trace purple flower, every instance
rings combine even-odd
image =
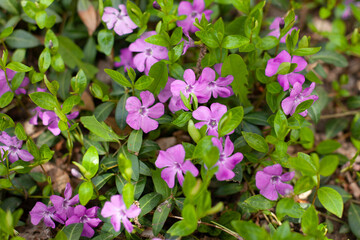
[[[269,166],[264,168],[263,171],[258,171],[256,174],[256,187],[260,190],[260,194],[261,194],[268,199],[274,201],[278,199],[278,194],[285,195],[292,191],[293,189],[292,185],[284,183],[291,180],[294,176],[295,172],[289,172],[282,175],[282,168],[280,164],[274,164],[276,165]]]
[[[120,11],[114,8],[110,7],[106,7],[104,8],[104,12],[102,18],[103,21],[106,22],[108,30],[109,29],[113,29],[114,27],[114,30],[117,34],[121,36],[121,35],[128,34],[133,32],[133,29],[137,28],[137,26],[131,19],[128,15],[127,12],[126,7],[124,4],[120,4],[119,7]]]
[[[163,59],[168,59],[168,51],[166,47],[159,46],[145,42],[145,39],[156,34],[156,32],[154,31],[150,31],[145,33],[138,39],[134,42],[130,44],[129,49],[132,52],[139,52],[134,58],[134,64],[139,72],[143,72],[145,69],[145,73],[148,74],[152,65],[159,61]]]
[[[183,51],[182,55],[186,54],[186,53],[188,49],[188,48],[193,47],[195,47],[194,40],[190,37],[188,33],[185,33],[186,36],[188,40],[187,40],[183,38],[184,45],[183,50]]]
[[[37,225],[44,218],[44,222],[47,227],[55,228],[55,223],[52,221],[54,220],[62,224],[64,224],[64,222],[59,215],[55,213],[56,209],[52,206],[47,206],[43,203],[41,202],[37,202],[36,204],[30,212],[31,220],[32,225]]]
[[[72,196],[72,189],[70,183],[67,183],[64,193],[65,198],[55,195],[50,196],[50,199],[53,204],[55,208],[57,213],[62,216],[63,219],[69,218],[73,215],[73,211],[74,209],[72,206],[78,203],[79,203],[79,196],[78,194],[71,198]]]
[[[207,125],[207,133],[208,135],[212,135],[218,137],[218,125],[219,121],[223,115],[227,112],[227,108],[225,105],[218,103],[212,103],[209,110],[209,107],[201,106],[197,109],[192,114],[195,119],[201,121],[195,124],[196,129],[197,127],[199,130],[202,126]]]
[[[90,238],[94,235],[95,232],[94,232],[93,228],[98,226],[99,225],[101,221],[97,216],[97,211],[100,207],[93,207],[89,209],[87,209],[83,206],[82,205],[78,205],[74,208],[73,215],[66,221],[65,225],[67,226],[71,224],[78,223],[83,223],[83,230],[80,236],[84,236]]]
[[[120,62],[115,62],[114,65],[116,67],[124,66],[124,71],[127,72],[127,68],[135,68],[135,66],[133,62],[133,58],[132,53],[128,48],[125,48],[120,50]]]
[[[165,87],[161,91],[158,95],[158,98],[160,102],[164,103],[172,96],[171,89],[171,85],[174,80],[175,82],[175,79],[170,77],[168,77],[168,80]]]
[[[232,170],[234,169],[237,164],[241,162],[243,158],[243,154],[238,152],[230,156],[233,153],[234,149],[234,145],[231,141],[229,136],[227,136],[225,141],[225,145],[223,149],[222,143],[223,142],[214,137],[212,140],[213,144],[219,149],[220,154],[219,161],[214,165],[219,167],[218,172],[217,170],[216,176],[217,180],[221,181],[228,180],[232,179],[235,175],[235,174]]]
[[[8,92],[11,92],[11,89],[8,84],[6,79],[5,72],[2,70],[0,70],[0,87],[1,85],[0,92],[0,98],[4,93]],[[19,87],[15,90],[15,94],[26,94],[26,90],[24,89],[29,83],[29,79],[26,77],[25,77]],[[11,84],[11,82],[17,72],[14,71],[10,69],[6,69],[6,73],[8,78],[8,80]]]
[[[233,93],[232,89],[229,85],[233,80],[233,76],[231,75],[226,76],[228,77],[220,77],[215,81],[216,76],[215,75],[215,71],[212,69],[207,67],[205,68],[204,68],[201,75],[198,80],[200,84],[204,84],[206,87],[202,92],[198,100],[203,103],[208,101],[211,97],[211,94],[214,98],[223,97],[221,98],[226,98],[232,95],[233,95]]]
[[[4,131],[2,131],[0,137],[0,142],[5,145],[4,146],[0,146],[0,156],[4,157],[3,153],[8,150],[8,158],[11,163],[12,163],[20,159],[27,162],[32,161],[34,158],[27,150],[21,149],[23,143],[24,142],[20,140],[15,136],[12,137],[9,135]]]
[[[315,82],[311,83],[310,87],[306,88],[307,89],[302,90],[302,86],[301,84],[296,82],[293,87],[293,88],[290,93],[290,96],[284,99],[281,103],[282,108],[285,114],[288,115],[288,114],[292,115],[294,114],[296,109],[299,104],[307,100],[313,99],[315,101],[314,102],[318,99],[318,95],[309,95],[311,94],[315,87]],[[299,113],[300,115],[305,117],[309,111],[305,110],[304,112]]]
[[[186,171],[190,171],[195,177],[199,174],[198,170],[190,160],[184,161],[185,157],[185,150],[182,144],[179,144],[169,148],[165,151],[160,151],[155,163],[156,167],[160,168],[164,168],[161,173],[161,176],[166,183],[168,184],[169,188],[173,188],[175,183],[175,175],[177,175],[177,178],[181,186],[182,186],[184,179],[184,175]]]
[[[203,96],[205,88],[206,88],[206,83],[201,83],[200,81],[196,81],[196,77],[194,71],[190,69],[186,69],[183,75],[183,77],[185,81],[180,80],[176,80],[172,82],[171,87],[172,96],[180,98],[180,92],[182,92],[187,99],[191,93],[195,94],[197,96],[198,100],[199,103],[203,103],[207,102],[206,98]],[[180,99],[176,101],[181,101],[182,107],[182,109],[187,110],[188,110],[185,106]]]
[[[44,125],[48,126],[48,130],[52,132],[55,136],[59,135],[61,132],[61,131],[58,126],[60,119],[56,114],[55,112],[51,111],[44,111],[42,115],[42,120]],[[67,114],[67,119],[70,120],[75,119],[78,115],[80,113],[76,111],[68,115]],[[40,113],[39,116],[40,118]],[[70,127],[70,124],[69,125]]]
[[[121,226],[121,222],[122,222],[127,232],[131,233],[133,230],[133,226],[129,220],[129,218],[134,218],[138,216],[140,214],[141,210],[140,208],[133,204],[131,205],[129,209],[127,209],[125,204],[123,201],[122,195],[115,195],[111,197],[111,201],[109,202],[110,201],[105,202],[104,206],[101,212],[101,215],[106,218],[110,217],[111,215],[111,222],[113,226],[115,231],[120,231]]]
[[[284,18],[278,17],[276,17],[270,26],[269,29],[272,30],[268,35],[269,36],[273,36],[277,38],[281,37],[280,36],[280,30],[285,27],[283,26],[285,25]],[[280,43],[285,43],[287,35],[291,34],[291,33],[294,29],[297,30],[299,29],[297,27],[293,27],[280,39]],[[295,16],[295,21],[297,18],[297,16]]]
[[[345,8],[344,12],[342,14],[341,18],[345,20],[346,19],[348,19],[351,15],[351,11],[350,4],[354,4],[356,7],[360,7],[360,2],[354,2],[354,0],[345,0],[343,4],[344,4]]]
[[[193,5],[189,2],[185,1],[181,1],[178,8],[178,14],[181,15],[185,15],[188,17],[185,19],[180,21],[176,21],[178,26],[183,28],[183,33],[193,32],[193,33],[199,30],[199,29],[192,24],[194,23],[196,18],[198,18],[200,22],[202,16],[203,12],[204,13],[207,20],[210,21],[210,17],[213,11],[209,10],[204,10],[205,8],[205,4],[204,0],[194,0]]]
[[[148,91],[144,91],[140,93],[141,102],[137,97],[132,96],[127,99],[125,108],[128,112],[126,120],[127,124],[134,129],[138,130],[141,129],[146,133],[147,133],[158,128],[158,121],[151,119],[153,118],[160,118],[164,113],[164,106],[162,103],[158,103],[151,107],[150,106],[154,104],[155,100],[152,93]]]
[[[307,65],[307,63],[304,58],[297,56],[290,57],[292,56],[285,50],[282,50],[276,57],[269,60],[266,67],[265,71],[265,75],[269,77],[270,77],[276,74],[280,65],[285,62],[295,63],[298,65],[297,66],[294,70],[294,72],[284,75],[278,75],[278,81],[281,86],[282,86],[284,91],[288,90],[289,88],[289,82],[292,86],[296,82],[303,84],[305,81],[305,77],[301,74],[295,73],[304,70]]]

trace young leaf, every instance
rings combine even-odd
[[[261,152],[266,153],[270,150],[269,149],[268,145],[263,137],[257,134],[249,132],[244,132],[243,130],[242,135],[243,135],[245,140],[249,146],[257,151]]]
[[[85,177],[89,179],[90,179],[93,177],[94,177],[98,170],[99,166],[99,156],[97,151],[95,147],[93,146],[91,146],[86,152],[84,156],[82,161],[82,165],[86,170]]]
[[[79,197],[80,203],[84,206],[89,202],[93,194],[93,186],[91,182],[87,182],[87,181],[81,184],[79,188]]]
[[[242,120],[244,115],[244,111],[242,106],[240,106],[231,109],[224,114],[221,118],[219,122],[219,126],[218,130],[219,136],[220,137],[224,136],[228,134],[232,131],[240,124]]]

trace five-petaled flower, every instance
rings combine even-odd
[[[280,164],[274,164],[276,165],[269,166],[264,168],[263,171],[258,171],[255,176],[256,182],[256,187],[260,190],[260,194],[261,194],[268,199],[274,201],[278,199],[278,194],[285,195],[291,192],[293,189],[292,185],[284,183],[291,180],[294,176],[295,172],[288,172],[282,175],[282,168]]]
[[[154,104],[155,100],[154,95],[148,91],[144,91],[139,94],[142,102],[136,97],[132,96],[127,99],[125,107],[128,113],[126,120],[127,124],[134,129],[138,130],[141,129],[146,133],[147,133],[158,128],[158,122],[151,118],[160,118],[164,113],[164,106],[162,103],[158,103],[151,107],[150,106]]]
[[[13,163],[18,160],[21,159],[28,162],[33,160],[34,158],[27,150],[21,149],[23,143],[24,142],[20,140],[15,136],[12,137],[9,135],[4,131],[0,133],[0,142],[5,145],[1,146],[0,144],[0,156],[2,157],[4,156],[4,152],[7,151],[8,153],[8,158],[11,163]]]
[[[84,236],[90,238],[96,233],[93,229],[93,228],[98,226],[99,225],[101,221],[97,216],[97,212],[99,208],[100,207],[93,207],[89,209],[87,209],[83,206],[82,205],[78,205],[74,208],[73,215],[66,221],[65,225],[67,226],[71,224],[79,223],[83,223],[83,230],[80,236]]]
[[[110,7],[105,7],[102,19],[106,24],[108,29],[114,29],[114,30],[117,34],[121,36],[121,35],[128,34],[133,32],[133,29],[137,28],[137,26],[131,19],[128,15],[127,12],[126,7],[124,4],[120,4],[119,7],[120,11],[114,8]]]
[[[185,157],[185,151],[184,147],[180,144],[174,146],[169,148],[165,151],[160,151],[155,163],[156,167],[160,168],[164,168],[161,173],[162,179],[168,184],[169,188],[173,188],[175,183],[175,175],[177,175],[177,178],[181,186],[182,186],[184,179],[184,174],[189,170],[195,177],[199,174],[198,170],[190,160],[184,161]]]
[[[201,121],[197,123],[196,122],[195,127],[199,129],[206,124],[207,128],[207,133],[208,135],[212,135],[218,137],[218,125],[221,118],[227,111],[227,107],[225,105],[218,103],[212,103],[209,110],[209,107],[201,106],[197,109],[192,114],[195,119]]]
[[[219,149],[220,155],[218,162],[214,165],[219,167],[218,171],[216,172],[216,176],[217,180],[221,181],[228,180],[232,179],[235,175],[235,174],[232,170],[234,169],[237,164],[241,162],[243,158],[243,154],[239,152],[236,153],[231,156],[229,156],[233,153],[234,149],[234,145],[231,141],[229,136],[227,136],[225,140],[225,144],[223,148],[222,141],[214,137],[212,139],[213,144]]]
[[[302,91],[302,86],[300,83],[296,82],[293,86],[293,87],[290,93],[290,96],[284,99],[281,103],[282,108],[285,114],[288,115],[288,114],[293,115],[298,105],[303,102],[310,99],[314,100],[314,102],[318,99],[318,95],[310,95],[313,91],[315,87],[315,82],[311,83],[310,87],[306,88]],[[305,117],[307,115],[308,111],[309,110],[306,110],[298,114]]]
[[[178,8],[178,14],[181,15],[185,15],[188,17],[185,19],[180,21],[176,21],[178,26],[183,28],[183,33],[193,32],[193,33],[199,30],[196,26],[192,25],[194,24],[196,18],[200,21],[204,12],[206,18],[209,22],[212,11],[210,10],[204,10],[205,8],[205,4],[204,0],[194,0],[193,5],[189,2],[185,1],[181,1]]]
[[[111,223],[113,226],[115,231],[120,231],[121,223],[122,222],[127,232],[131,233],[133,230],[133,226],[129,220],[129,218],[133,218],[137,217],[140,213],[141,209],[134,204],[131,205],[129,209],[127,209],[122,197],[122,195],[112,195],[110,203],[109,201],[105,202],[105,204],[101,212],[101,215],[106,218],[111,217]]]
[[[55,228],[55,224],[53,220],[54,220],[62,224],[64,224],[64,220],[62,219],[60,215],[57,214],[55,208],[52,206],[47,206],[43,203],[41,202],[37,202],[33,208],[29,213],[31,217],[31,222],[33,225],[37,225],[44,218],[44,222],[47,227]]]
[[[284,28],[285,24],[284,18],[279,17],[275,17],[275,18],[269,28],[271,30],[273,30],[267,35],[271,36],[275,36],[273,37],[279,38],[280,36],[280,30]],[[294,29],[297,30],[299,29],[297,27],[293,27],[280,39],[280,43],[284,43],[286,42],[286,38]],[[295,16],[295,21],[297,18],[297,16]]]
[[[284,91],[288,90],[289,88],[289,83],[293,86],[295,82],[302,84],[305,82],[305,78],[302,74],[296,73],[304,70],[307,65],[307,63],[304,58],[297,56],[290,57],[292,56],[285,50],[282,50],[276,57],[269,60],[266,67],[265,71],[265,75],[269,77],[270,77],[276,74],[280,65],[285,62],[296,63],[297,67],[293,70],[295,71],[285,75],[278,75],[278,81],[281,86],[282,86]]]
[[[60,134],[61,132],[60,128],[58,126],[60,119],[55,112],[51,111],[44,111],[42,114],[42,120],[43,124],[47,126],[49,131],[50,131],[56,136]],[[67,115],[67,119],[70,120],[74,119],[80,114],[78,113],[80,112],[76,111],[72,113]],[[40,112],[38,115],[40,116]],[[69,124],[68,124],[69,126],[71,125]]]
[[[150,32],[146,32],[139,38],[134,42],[129,45],[129,50],[132,52],[139,52],[134,58],[134,64],[138,71],[140,72],[144,72],[144,69],[146,74],[148,74],[152,65],[159,61],[163,59],[167,59],[168,57],[168,51],[166,47],[159,46],[145,42],[145,39],[156,34],[155,30]]]
[[[0,69],[0,87],[1,85],[0,92],[0,98],[4,93],[9,92],[11,92],[11,89],[9,85],[13,79],[17,72],[10,69],[6,69],[6,75],[4,71]],[[26,92],[25,88],[29,83],[29,79],[28,77],[24,77],[19,87],[15,90],[15,94],[26,94]],[[8,77],[6,81],[6,76]],[[7,82],[8,79],[9,83]]]
[[[54,206],[58,214],[61,215],[61,218],[64,219],[70,218],[73,214],[74,207],[72,206],[74,205],[78,203],[79,203],[79,196],[77,193],[72,199],[72,189],[70,183],[67,183],[66,186],[64,193],[64,198],[60,196],[56,195],[52,195],[51,194],[50,199]]]

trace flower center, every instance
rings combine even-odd
[[[174,163],[174,168],[178,170],[181,170],[181,164],[177,162]]]
[[[152,54],[153,52],[151,48],[147,48],[145,51],[145,55],[148,56],[152,56]]]
[[[213,127],[213,128],[217,126],[217,121],[212,119],[209,121],[209,126]]]
[[[271,183],[273,184],[277,183],[280,179],[279,176],[272,176],[271,179]]]
[[[219,156],[219,161],[220,163],[224,162],[225,158],[225,156],[222,152]]]
[[[84,215],[85,216],[80,217],[80,223],[84,223],[88,222],[88,216]]]
[[[191,17],[194,18],[198,15],[198,12],[194,11],[191,13]]]
[[[142,116],[146,115],[147,111],[147,108],[143,106],[141,108],[140,106],[139,112],[141,116],[142,114]]]
[[[192,85],[188,85],[185,87],[185,91],[188,93],[192,91],[193,90],[193,86]]]

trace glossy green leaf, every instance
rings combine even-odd
[[[243,135],[245,140],[250,147],[259,152],[267,153],[269,151],[269,147],[264,138],[261,136],[257,134],[249,132],[244,132],[243,130],[242,135]]]
[[[93,193],[93,186],[91,182],[84,182],[80,185],[79,190],[79,197],[80,203],[84,206],[89,202],[92,197]]]
[[[157,206],[161,199],[161,194],[153,192],[145,195],[139,200],[139,202],[141,210],[139,217],[143,216],[148,213]]]
[[[236,107],[229,110],[222,116],[219,122],[218,132],[220,137],[224,136],[228,134],[236,128],[240,124],[242,120],[244,115],[244,111],[242,106],[238,107]]]
[[[343,209],[343,201],[341,195],[335,190],[331,188],[327,187],[321,187],[318,191],[318,197],[323,206],[330,212],[334,214],[340,218],[342,217]]]
[[[58,102],[56,98],[52,95],[48,93],[44,92],[35,92],[28,95],[30,96],[30,97],[33,102],[38,106],[47,110],[53,111],[58,105]]]

